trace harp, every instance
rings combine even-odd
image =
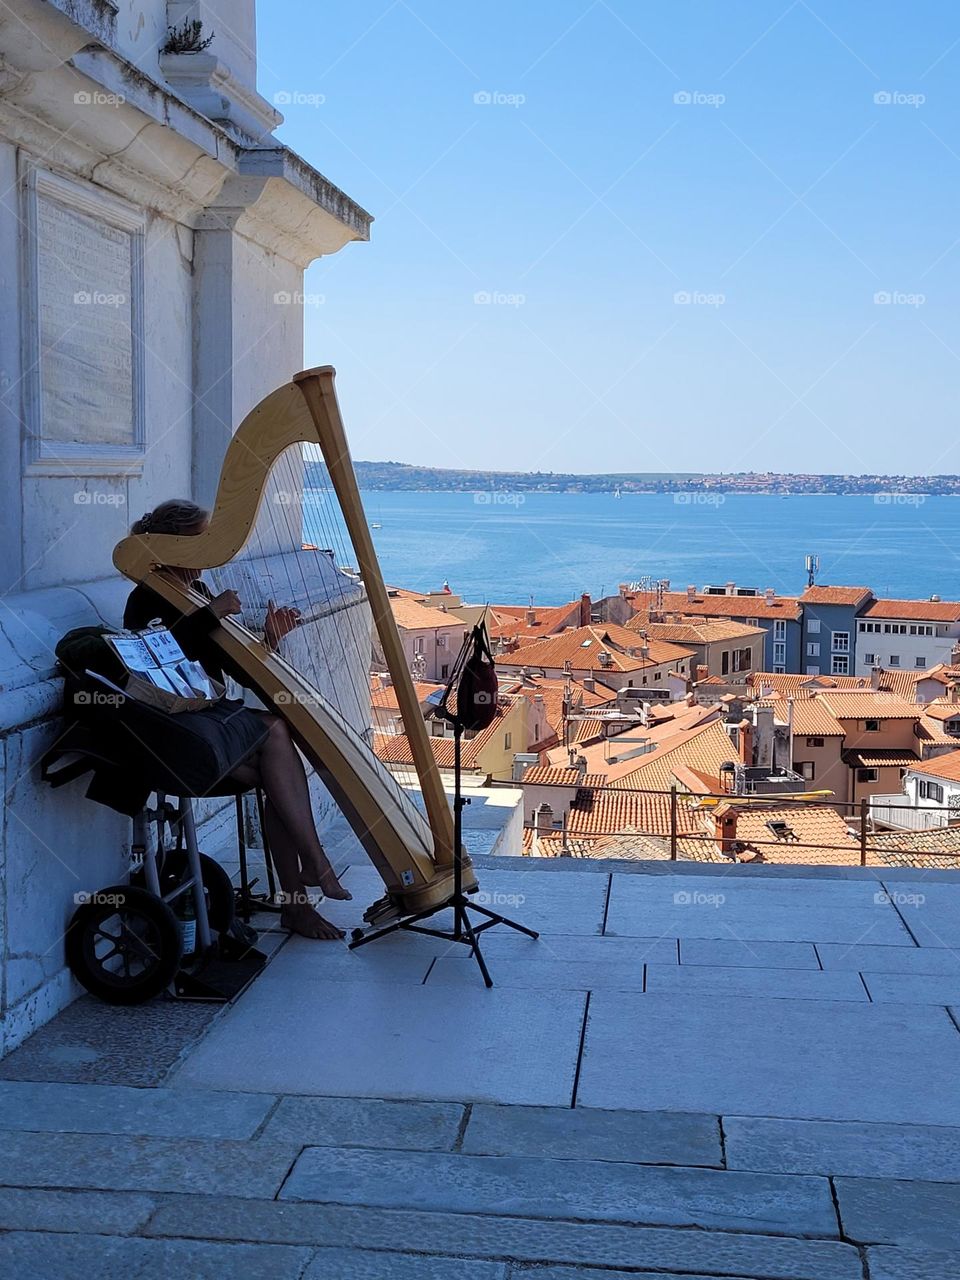
[[[299,373],[260,402],[241,423],[228,446],[208,527],[194,537],[151,534],[125,537],[114,550],[114,564],[128,579],[145,584],[186,613],[206,603],[202,595],[164,571],[164,565],[208,572],[218,588],[233,587],[245,605],[239,620],[225,618],[210,636],[266,707],[282,716],[300,750],[333,797],[384,882],[386,894],[368,909],[364,918],[376,924],[444,904],[453,892],[455,826],[364,513],[334,387],[335,370],[322,367]],[[383,765],[370,747],[370,614],[379,648],[395,695],[423,804],[422,813],[398,778]],[[302,621],[274,651],[258,634],[268,602],[299,607]],[[465,854],[465,887],[477,885]],[[344,567],[352,551],[357,570]]]

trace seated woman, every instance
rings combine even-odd
[[[259,786],[264,791],[266,834],[283,892],[282,926],[304,936],[324,940],[341,939],[345,933],[317,913],[307,897],[306,886],[319,886],[326,897],[343,900],[352,896],[341,886],[316,833],[304,765],[283,719],[273,714],[236,706],[223,726],[225,756],[231,762],[226,776],[246,787]],[[209,603],[186,615],[144,584],[135,586],[126,602],[123,627],[139,631],[157,620],[171,629],[188,658],[199,661],[209,676],[221,681],[226,673],[244,685],[244,672],[233,667],[209,637],[223,617],[240,612],[241,604],[235,592],[227,590],[214,597],[196,570],[170,567],[165,571],[206,596]],[[207,526],[209,513],[189,500],[165,501],[132,525],[131,534],[200,534]],[[298,610],[275,607],[269,602],[264,639],[272,649],[298,624]]]

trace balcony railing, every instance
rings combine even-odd
[[[836,809],[847,823],[850,839],[843,844],[797,839],[789,826],[789,814],[785,817],[787,833],[779,838],[772,832],[769,839],[741,838],[732,830],[726,836],[703,828],[692,831],[690,821],[681,821],[682,806],[698,801],[698,811],[705,820],[711,814],[711,802],[742,803],[745,798],[724,793],[694,794],[675,788],[670,790],[622,789],[617,794],[669,797],[668,822],[656,829],[630,825],[603,830],[593,827],[583,832],[570,825],[565,814],[560,824],[538,829],[536,822],[525,822],[525,827],[540,837],[560,842],[562,851],[578,857],[578,846],[615,837],[647,837],[665,841],[669,851],[666,856],[673,861],[690,856],[679,847],[682,840],[686,849],[692,841],[706,852],[720,854],[725,846],[734,861],[737,842],[763,853],[768,849],[811,850],[852,854],[861,866],[878,865],[881,857],[894,857],[899,854],[927,859],[960,859],[960,850],[898,850],[894,847],[872,843],[878,820],[905,832],[947,828],[951,820],[960,820],[960,815],[945,806],[920,808],[904,803],[903,795],[874,797],[883,801],[881,808],[888,815],[895,812],[901,816],[895,821],[890,817],[879,819],[873,814],[871,801],[865,798],[855,802],[831,801],[817,797],[802,801],[787,794],[774,797],[748,798],[742,812],[761,813],[765,810],[778,810],[778,821],[783,818],[783,809],[826,808]],[[923,825],[923,820],[932,815],[941,817],[936,827]]]
[[[903,793],[894,793],[887,795],[880,794],[870,797],[870,816],[874,821],[896,829],[913,831],[934,830],[947,827],[951,818],[960,818],[960,814],[950,811],[944,806],[908,806],[903,803]]]

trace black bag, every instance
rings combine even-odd
[[[488,727],[495,718],[498,705],[498,681],[493,657],[490,647],[485,624],[482,620],[474,627],[470,640],[470,651],[461,671],[456,696],[457,718],[465,730],[479,731]]]

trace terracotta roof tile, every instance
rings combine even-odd
[[[398,627],[407,630],[426,630],[440,628],[458,628],[461,632],[469,629],[461,619],[454,615],[446,613],[439,609],[423,605],[405,596],[395,596],[390,598],[391,608]]]
[[[918,761],[911,765],[912,771],[926,776],[940,777],[952,781],[960,781],[960,748],[922,761]]]
[[[868,587],[859,587],[816,585],[806,589],[799,598],[803,604],[842,605],[859,606],[873,597],[873,592]]]
[[[890,693],[879,691],[847,692],[838,691],[826,691],[815,695],[837,719],[918,719],[922,709],[919,704],[908,702]]]
[[[797,621],[801,618],[801,608],[799,600],[794,597],[775,596],[769,604],[763,596],[694,595],[691,599],[685,592],[665,592],[661,606],[665,614],[677,613],[717,618],[750,619],[785,619]],[[655,592],[629,594],[625,597],[636,610],[646,612],[658,606]]]
[[[691,651],[661,641],[651,640],[648,645],[649,655],[646,659],[640,656],[642,641],[636,634],[613,624],[598,625],[569,629],[557,635],[522,647],[518,650],[496,656],[497,665],[503,667],[529,667],[561,670],[568,661],[573,671],[602,673],[605,669],[621,673],[637,671],[660,665],[673,665],[692,656]],[[605,667],[599,656],[602,651],[609,655],[609,665]]]
[[[944,601],[880,599],[875,601],[861,616],[870,619],[910,620],[934,622],[951,622],[960,620],[960,602]]]

